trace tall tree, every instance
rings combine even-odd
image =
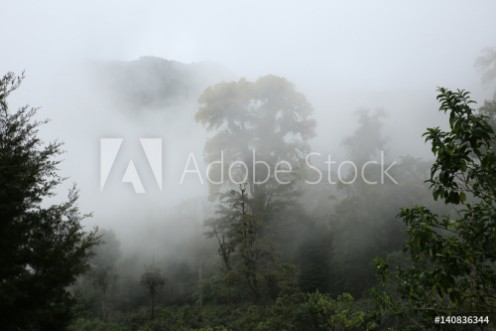
[[[361,111],[357,112],[359,125],[352,135],[344,139],[343,143],[347,149],[348,154],[351,160],[359,166],[377,156],[378,152],[385,149],[387,141],[382,132],[383,123],[382,119],[387,115],[383,110],[377,110],[372,113],[366,109]]]
[[[476,60],[476,67],[481,71],[482,75],[482,81],[487,84],[496,79],[496,48],[486,48],[483,52]],[[491,100],[485,100],[483,105],[479,109],[481,114],[487,117],[486,121],[487,120],[494,130],[496,130],[496,92]],[[493,147],[496,146],[496,142],[493,142]]]
[[[158,268],[153,264],[146,268],[145,273],[143,273],[140,280],[140,284],[147,290],[150,297],[151,309],[151,318],[153,319],[155,316],[155,310],[156,296],[160,288],[162,288],[165,284],[166,280]]]
[[[239,265],[239,271],[244,277],[245,284],[255,302],[259,300],[261,295],[260,284],[260,279],[262,263],[267,259],[272,260],[273,256],[271,246],[262,236],[260,232],[263,226],[262,220],[258,218],[250,205],[250,200],[247,195],[246,187],[240,187],[239,192],[233,191],[232,196],[233,203],[231,207],[234,212],[234,217],[232,225],[232,240],[238,249],[241,262]]]
[[[397,205],[397,199],[412,193],[412,187],[406,187],[402,185],[402,192],[398,192],[396,184],[386,177],[381,183],[381,165],[373,163],[364,168],[361,167],[369,161],[380,161],[380,152],[386,148],[386,140],[382,129],[385,112],[380,110],[373,112],[364,110],[358,112],[358,125],[353,134],[343,140],[350,161],[354,162],[357,168],[356,172],[352,169],[348,177],[342,180],[347,181],[356,176],[355,180],[350,184],[344,184],[338,183],[338,200],[330,220],[331,226],[334,233],[331,257],[330,292],[337,295],[343,292],[348,292],[357,297],[361,297],[374,281],[374,271],[370,264],[372,259],[388,250],[401,248],[402,229],[401,224],[397,224],[393,212],[402,205]],[[399,180],[397,170],[394,166],[390,173]],[[395,165],[401,167],[406,170],[403,165]],[[384,245],[390,246],[382,249]]]
[[[94,248],[94,255],[90,261],[91,268],[90,277],[92,278],[93,284],[100,293],[100,300],[101,316],[103,320],[106,320],[111,312],[112,308],[112,300],[111,295],[115,290],[117,283],[118,277],[115,271],[115,265],[121,254],[120,247],[119,249],[120,243],[117,239],[113,231],[109,230],[99,230],[98,235],[101,240],[100,244]]]
[[[279,186],[274,180],[274,167],[278,161],[284,160],[290,162],[293,169],[297,169],[303,165],[305,155],[309,150],[308,139],[314,136],[315,121],[310,118],[312,108],[303,95],[295,90],[293,85],[284,78],[273,76],[260,77],[256,82],[249,82],[243,79],[236,82],[222,83],[206,89],[199,99],[200,107],[196,115],[196,120],[215,133],[207,142],[205,149],[205,160],[207,164],[221,159],[221,152],[226,166],[236,161],[242,161],[247,165],[248,171],[246,181],[248,185],[248,191],[256,200],[260,195],[262,200],[268,196]],[[221,178],[220,167],[212,168],[212,176],[218,181],[222,180],[223,184],[211,186],[212,193],[221,193],[226,184],[230,189],[237,187],[230,182],[226,171]],[[257,185],[254,181],[264,181],[268,174],[268,169],[259,163],[254,167],[254,158],[259,161],[264,161],[269,163],[271,175],[267,183]]]
[[[227,291],[227,301],[229,307],[231,303],[231,291],[232,279],[234,276],[232,268],[232,256],[235,251],[236,245],[233,239],[233,232],[232,225],[234,221],[234,216],[231,210],[230,206],[226,206],[227,201],[222,201],[225,203],[218,204],[216,211],[217,217],[208,219],[205,224],[209,229],[205,234],[210,238],[215,237],[218,245],[218,253],[222,260],[224,277],[224,281]],[[231,198],[229,194],[225,194],[223,200]]]
[[[423,206],[401,209],[400,216],[406,225],[407,237],[405,248],[411,261],[409,265],[398,268],[392,275],[387,272],[387,264],[379,261],[377,268],[384,280],[396,282],[401,301],[390,301],[395,296],[386,296],[384,302],[392,302],[395,309],[402,307],[400,311],[408,316],[413,317],[410,321],[419,327],[432,327],[434,316],[461,315],[486,315],[496,312],[496,244],[496,153],[492,145],[496,139],[496,135],[485,117],[472,108],[473,103],[468,92],[459,90],[455,92],[440,87],[438,98],[441,104],[440,110],[449,114],[449,131],[443,131],[439,127],[429,128],[424,135],[431,144],[436,159],[431,169],[430,182],[434,199],[440,199],[457,207],[458,211],[457,215],[440,216]]]
[[[71,308],[74,301],[70,293],[66,290],[87,267],[92,246],[98,242],[95,232],[85,233],[80,222],[85,216],[80,213],[77,206],[78,192],[74,188],[70,191],[68,201],[48,206],[45,202],[47,197],[53,197],[55,187],[61,183],[63,179],[56,173],[59,162],[55,158],[60,152],[60,143],[44,144],[37,136],[39,126],[44,123],[32,120],[37,110],[28,106],[21,107],[17,112],[11,112],[8,107],[7,98],[21,83],[23,77],[8,73],[0,79],[0,262],[0,327],[4,330],[64,330],[71,316]]]
[[[223,168],[228,169],[233,162],[243,162],[247,167],[234,175],[234,179],[238,181],[243,178],[241,187],[231,181],[228,171],[221,172],[221,167],[211,167],[209,173],[212,179],[222,184],[211,183],[210,188],[211,198],[219,202],[216,217],[208,221],[207,225],[211,228],[209,235],[217,238],[220,254],[224,263],[226,284],[230,298],[229,281],[232,277],[232,256],[234,252],[241,262],[236,265],[236,270],[242,270],[244,282],[255,302],[262,296],[261,287],[262,280],[267,285],[273,283],[273,277],[262,271],[264,263],[274,259],[273,244],[275,237],[287,234],[292,218],[295,223],[301,223],[300,213],[288,212],[293,206],[297,210],[296,198],[299,189],[298,183],[301,178],[305,157],[309,150],[308,139],[314,135],[315,122],[310,117],[312,108],[303,95],[295,90],[294,86],[284,78],[273,76],[265,76],[252,83],[242,79],[236,82],[222,83],[209,88],[199,98],[200,107],[195,119],[215,134],[207,142],[205,148],[205,162],[209,164],[223,159]],[[275,176],[276,165],[281,161],[287,161],[293,169],[285,175]],[[288,169],[287,164],[278,170]],[[283,228],[287,231],[279,231]]]
[[[482,80],[485,84],[496,78],[496,48],[486,48],[480,56],[476,60],[475,66],[482,72]]]
[[[224,239],[219,239],[219,253],[224,257],[222,248],[228,248],[228,259],[224,259],[226,269],[225,278],[229,297],[232,280],[239,280],[236,283],[251,300],[256,303],[263,299],[276,296],[280,291],[292,289],[296,283],[293,266],[282,263],[278,257],[274,248],[274,244],[270,237],[264,219],[258,216],[253,207],[253,200],[248,195],[246,185],[241,185],[237,190],[233,190],[224,196],[223,203],[229,206],[225,216],[226,227],[223,231]]]

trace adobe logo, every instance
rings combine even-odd
[[[103,191],[106,183],[116,159],[119,153],[123,140],[122,138],[102,138],[100,141],[100,191]],[[162,138],[140,138],[140,143],[147,161],[152,171],[155,180],[159,188],[160,192],[162,192]],[[135,193],[142,194],[146,193],[143,183],[133,160],[132,158],[128,163],[124,174],[121,180],[122,183],[131,183],[134,189]]]

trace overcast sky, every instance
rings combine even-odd
[[[153,55],[186,62],[211,61],[221,63],[233,71],[254,77],[269,72],[286,76],[309,84],[326,79],[332,86],[381,88],[401,84],[420,86],[427,84],[441,84],[443,80],[461,83],[467,76],[474,77],[472,64],[481,49],[495,44],[496,20],[496,1],[490,1],[227,1],[51,1],[3,1],[1,5],[0,67],[1,71],[25,69],[33,75],[37,70],[48,69],[59,61],[65,61],[82,57],[131,60],[143,55]]]

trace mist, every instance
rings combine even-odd
[[[231,151],[244,144],[259,151],[276,144],[271,130],[263,129],[264,119],[247,124],[257,138],[230,138],[223,144],[210,139],[229,127],[229,123],[215,126],[216,115],[208,113],[209,104],[227,112],[234,103],[223,104],[214,87],[232,83],[233,91],[245,84],[258,91],[260,77],[280,77],[289,83],[284,93],[300,93],[309,105],[308,121],[311,134],[297,131],[283,142],[301,147],[296,154],[319,153],[306,161],[324,173],[319,185],[306,185],[303,179],[285,192],[269,181],[264,192],[272,187],[281,206],[271,210],[274,230],[263,230],[281,261],[295,265],[299,269],[298,287],[310,293],[317,290],[335,297],[345,291],[357,299],[367,300],[366,289],[375,285],[371,258],[396,256],[405,242],[405,226],[396,218],[401,208],[423,203],[441,214],[455,215],[454,208],[432,199],[426,180],[435,157],[422,135],[428,127],[449,128],[446,114],[438,111],[437,88],[466,89],[479,106],[495,97],[495,80],[483,80],[484,71],[474,65],[485,49],[495,46],[496,4],[492,1],[320,1],[312,3],[211,1],[207,3],[188,1],[25,2],[7,1],[2,2],[0,72],[26,73],[22,85],[10,98],[11,110],[27,104],[40,108],[35,119],[50,119],[38,132],[43,141],[63,141],[59,174],[67,178],[46,203],[65,201],[68,189],[76,182],[79,192],[79,209],[93,215],[81,221],[87,232],[97,226],[101,234],[114,236],[114,248],[97,248],[97,258],[111,249],[117,249],[112,267],[117,280],[103,318],[90,297],[82,296],[90,316],[107,321],[120,321],[122,315],[148,305],[146,291],[140,291],[139,278],[146,265],[161,268],[167,281],[156,302],[160,305],[245,303],[242,285],[231,293],[214,294],[222,265],[219,243],[213,233],[212,219],[219,217],[220,206],[235,206],[221,195],[233,189],[244,200],[244,191],[238,191],[239,185],[212,185],[208,180],[209,163],[220,155],[213,145],[226,149],[230,160],[248,160]],[[376,186],[357,184],[330,184],[325,161],[329,155],[338,163],[330,172],[336,179],[339,163],[352,160],[360,166],[370,160],[379,162],[367,169],[379,171],[380,151],[384,152],[383,163],[391,166],[392,179]],[[102,179],[102,139],[122,139],[107,177]],[[160,139],[161,184],[152,170],[153,165],[139,140]],[[296,164],[306,158],[279,148],[265,154],[269,160],[297,160]],[[132,159],[145,193],[138,193],[131,182],[122,182]],[[75,293],[92,287],[89,272],[73,286]],[[298,168],[313,182],[316,178],[316,170]],[[248,197],[257,200],[257,188],[247,188]],[[380,172],[368,173],[368,180],[381,180]],[[341,169],[344,178],[351,179],[350,166]],[[270,290],[267,299],[278,297]],[[206,121],[199,118],[204,108]]]

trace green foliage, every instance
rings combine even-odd
[[[78,193],[75,187],[71,190],[67,201],[47,206],[46,199],[54,195],[54,190],[63,180],[57,173],[59,161],[53,159],[60,154],[60,143],[44,144],[38,137],[38,127],[46,122],[39,122],[32,120],[37,110],[26,106],[22,107],[16,112],[10,112],[6,97],[19,86],[22,78],[9,73],[0,79],[0,255],[0,312],[0,327],[4,330],[63,330],[71,317],[71,311],[74,301],[67,289],[87,268],[91,249],[98,241],[94,231],[88,234],[82,230],[81,221],[86,216],[80,213],[77,206]]]
[[[295,312],[295,322],[298,329],[303,330],[328,330],[329,321],[334,311],[334,303],[327,295],[316,292],[308,294],[306,300],[298,306]]]
[[[496,244],[496,222],[496,155],[492,145],[496,138],[493,130],[486,117],[476,112],[471,106],[473,102],[466,91],[451,91],[440,87],[438,99],[441,103],[440,110],[449,114],[449,131],[443,131],[439,128],[430,128],[424,135],[431,144],[436,159],[432,167],[429,182],[433,191],[433,197],[458,206],[458,218],[447,216],[439,216],[423,206],[402,209],[400,215],[407,227],[407,240],[405,248],[411,260],[411,264],[406,267],[399,267],[392,277],[385,275],[385,280],[397,277],[397,289],[400,296],[403,312],[410,315],[412,323],[430,327],[435,315],[464,315],[485,314],[496,311],[496,291],[493,286],[496,282]],[[399,305],[394,295],[385,298],[393,305]],[[386,271],[387,267],[383,262],[376,265],[380,271]]]
[[[260,324],[260,330],[292,330],[305,331],[328,330],[373,330],[376,326],[372,319],[371,313],[358,307],[350,294],[344,293],[333,300],[329,295],[318,292],[311,293],[298,293],[291,296],[282,297],[278,299],[272,311],[270,318]],[[265,329],[261,326],[268,327]]]
[[[227,306],[221,305],[168,306],[158,308],[156,318],[152,320],[148,319],[146,311],[142,310],[129,313],[113,323],[105,323],[95,320],[79,319],[70,326],[70,331],[85,331],[93,327],[96,331],[106,327],[110,330],[143,330],[166,331],[190,331],[194,330],[229,331],[308,331],[325,330],[354,331],[375,330],[375,325],[372,321],[372,316],[369,311],[360,307],[349,294],[344,294],[333,300],[328,295],[317,292],[313,293],[297,293],[279,297],[273,305],[257,305],[247,304]]]
[[[297,270],[290,264],[281,263],[277,257],[271,240],[266,231],[267,220],[257,214],[254,205],[254,199],[249,197],[245,186],[241,185],[238,192],[233,190],[223,196],[223,204],[218,206],[218,219],[208,221],[211,229],[210,236],[216,236],[219,246],[218,250],[224,265],[224,282],[227,292],[227,303],[231,304],[233,291],[244,297],[249,297],[254,302],[264,299],[275,298],[281,292],[290,292],[297,288]],[[243,297],[240,301],[246,301]]]
[[[297,181],[298,169],[302,168],[304,161],[303,155],[309,151],[308,139],[314,136],[315,122],[310,116],[313,110],[304,96],[296,90],[290,82],[283,78],[269,75],[252,82],[242,79],[236,82],[221,83],[206,89],[199,99],[200,106],[195,119],[209,130],[214,132],[205,145],[205,162],[208,164],[223,159],[226,170],[234,161],[242,161],[248,166],[247,180],[248,192],[257,202],[259,211],[264,213],[276,204],[279,196],[286,200],[294,189],[294,185],[281,185],[274,179],[274,172],[277,162],[283,160],[291,163],[293,171],[287,175],[292,183]],[[215,164],[209,170],[209,176],[215,181],[221,181],[222,185],[210,183],[209,187],[212,199],[234,187],[226,171],[222,172]],[[261,182],[269,175],[266,167],[260,164],[254,165],[255,158],[259,161],[266,161],[270,167],[270,175],[266,184],[256,184],[255,180]],[[235,173],[234,177],[238,180],[245,175]],[[270,201],[267,196],[273,196]]]
[[[121,325],[117,323],[109,323],[103,322],[99,320],[81,319],[77,319],[68,327],[67,331],[129,331],[133,330],[129,327]]]
[[[496,191],[496,181],[494,177],[494,171],[496,167],[494,151],[490,147],[494,137],[494,132],[484,116],[477,114],[471,107],[474,101],[470,100],[468,92],[462,91],[452,92],[441,87],[438,99],[441,103],[440,111],[449,112],[449,123],[451,131],[445,133],[439,128],[429,128],[424,135],[427,141],[431,141],[432,151],[436,157],[436,161],[431,170],[431,178],[428,182],[432,185],[434,199],[442,198],[447,203],[464,204],[468,193],[487,202],[492,202]]]
[[[251,149],[259,150],[263,156],[272,153],[279,153],[291,159],[299,158],[297,154],[309,149],[306,140],[314,135],[315,121],[309,118],[312,108],[303,95],[295,90],[293,85],[284,78],[269,75],[260,78],[255,82],[250,82],[242,79],[237,82],[222,83],[206,89],[199,99],[200,108],[196,115],[196,120],[206,126],[208,130],[217,130],[217,132],[206,145],[206,161],[211,161],[210,156],[220,145],[227,153],[226,157],[233,157],[247,152]],[[290,142],[284,139],[288,135],[301,135],[300,139]]]
[[[330,290],[331,257],[333,239],[331,230],[325,227],[315,225],[307,230],[307,235],[298,250],[298,257],[300,270],[299,287],[303,292],[313,292],[317,290],[324,293]]]

